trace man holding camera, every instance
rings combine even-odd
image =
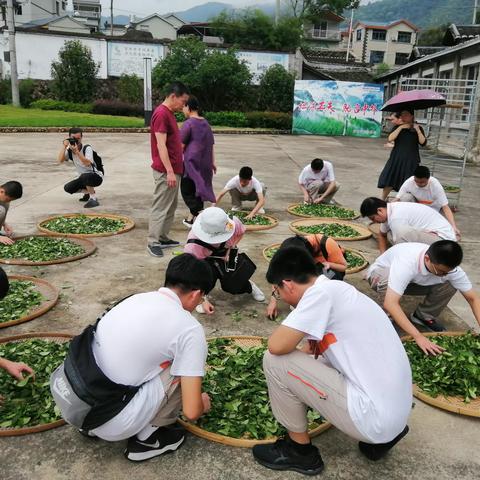
[[[90,208],[100,206],[96,196],[95,188],[103,183],[103,173],[95,167],[93,148],[89,145],[82,146],[82,141],[83,133],[82,129],[77,127],[69,129],[69,138],[64,140],[62,147],[58,155],[58,161],[62,163],[69,160],[73,161],[79,177],[71,181],[64,185],[64,190],[68,193],[72,194],[80,192],[85,194],[79,200],[85,202],[84,208]]]

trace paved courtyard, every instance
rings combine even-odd
[[[94,255],[80,261],[61,265],[31,268],[8,266],[7,272],[41,276],[62,289],[61,299],[54,309],[34,321],[0,330],[0,337],[21,333],[50,331],[78,333],[96,318],[108,304],[131,293],[156,289],[163,284],[164,270],[171,256],[170,252],[162,259],[152,258],[146,251],[148,216],[153,185],[150,167],[149,136],[145,134],[86,134],[84,143],[91,143],[104,159],[106,174],[105,184],[98,189],[100,205],[98,212],[125,214],[134,218],[137,227],[127,234],[95,240],[98,250]],[[254,168],[254,175],[268,185],[267,212],[279,218],[280,224],[272,230],[248,233],[240,244],[258,265],[254,280],[264,291],[268,291],[265,275],[267,264],[261,255],[264,246],[281,241],[290,234],[288,223],[296,219],[286,212],[287,205],[300,199],[296,178],[301,168],[317,156],[332,161],[341,187],[336,199],[345,206],[358,209],[363,198],[380,193],[376,188],[378,175],[388,156],[382,140],[343,138],[258,135],[216,135],[216,152],[218,171],[213,183],[217,192],[244,164]],[[185,446],[176,453],[138,465],[129,463],[122,455],[124,444],[88,440],[67,426],[35,435],[0,439],[0,479],[131,479],[300,479],[299,474],[268,471],[254,463],[249,450],[227,447],[189,436]],[[328,479],[478,479],[480,464],[480,420],[447,413],[416,401],[410,421],[411,433],[380,463],[371,463],[361,456],[354,442],[333,428],[315,439],[327,466],[321,477]],[[18,235],[36,232],[36,223],[49,215],[83,211],[82,204],[63,192],[63,184],[74,176],[74,168],[56,164],[56,156],[65,134],[0,134],[0,182],[16,178],[24,184],[24,198],[12,204],[9,220]],[[209,335],[268,335],[277,324],[265,318],[265,307],[246,296],[231,297],[216,289],[212,296],[217,311],[213,316],[199,318]],[[456,222],[463,234],[464,268],[480,290],[480,168],[469,166]],[[477,325],[466,303],[457,293],[444,319],[450,329],[463,329]],[[180,198],[172,238],[185,242],[187,231],[180,221],[187,212]],[[371,239],[351,244],[373,261],[377,253],[375,240]],[[361,273],[346,277],[348,281],[370,295]],[[409,298],[405,307],[410,310],[414,303]],[[282,315],[289,311],[283,306]]]

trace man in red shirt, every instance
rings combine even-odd
[[[152,170],[155,183],[149,225],[148,244],[147,249],[150,254],[156,257],[163,257],[163,248],[178,246],[179,242],[173,240],[168,237],[173,221],[177,205],[179,184],[183,173],[183,152],[181,139],[174,112],[182,111],[188,99],[189,92],[186,86],[180,82],[174,82],[167,88],[164,102],[154,110],[152,117],[150,127],[151,142]]]

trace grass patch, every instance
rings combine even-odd
[[[27,109],[14,107],[10,105],[0,105],[0,127],[71,127],[75,126],[90,127],[137,128],[145,127],[143,118],[103,115],[71,112],[53,111],[48,111],[37,109]]]

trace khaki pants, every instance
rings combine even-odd
[[[251,201],[258,202],[258,193],[254,190],[247,194],[242,193],[235,188],[228,191],[231,197],[232,207],[242,208],[242,201]],[[265,197],[267,188],[262,184],[262,192]]]
[[[455,294],[457,290],[448,282],[438,284],[429,286],[422,286],[411,282],[407,287],[404,293],[405,295],[420,296],[425,296],[424,301],[415,309],[423,316],[429,316],[438,317],[448,304],[451,299]],[[366,278],[373,290],[384,296],[388,287],[389,268],[379,267],[370,271]]]
[[[159,427],[173,424],[177,419],[182,406],[182,401],[180,383],[180,378],[172,376],[170,372],[170,366],[160,373],[160,378],[162,382],[165,394],[163,399],[155,416],[151,422],[152,425]]]
[[[398,225],[391,229],[391,231],[387,236],[391,244],[395,245],[399,243],[415,242],[422,243],[429,245],[437,241],[442,240],[442,238],[435,233],[419,230],[413,228],[408,225]]]
[[[178,192],[181,179],[181,175],[175,174],[177,182],[176,187],[172,188],[168,187],[167,182],[167,177],[166,173],[162,173],[152,169],[154,180],[154,189],[151,209],[150,214],[149,225],[148,244],[152,244],[168,240],[168,235],[172,226],[178,201]]]
[[[267,351],[264,356],[263,367],[266,378],[271,406],[274,415],[278,422],[291,432],[300,433],[307,432],[308,426],[306,412],[308,406],[317,411],[337,428],[352,438],[362,441],[369,441],[358,430],[354,424],[348,412],[347,389],[347,384],[344,376],[335,369],[327,364],[321,357],[315,360],[313,356],[299,351],[295,351],[285,355],[272,355]]]
[[[312,201],[316,200],[319,197],[325,192],[329,184],[320,180],[317,180],[310,183],[306,188],[310,197]],[[322,203],[328,203],[334,196],[340,188],[340,184],[335,181],[335,187],[332,193],[325,197]]]

